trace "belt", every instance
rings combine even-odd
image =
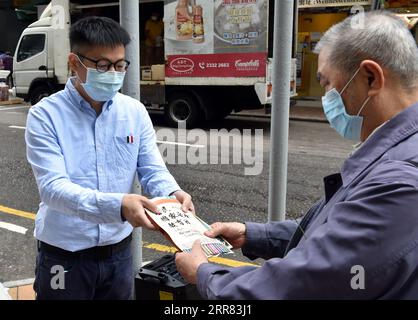
[[[104,246],[98,246],[74,252],[68,251],[48,244],[44,242],[38,240],[38,251],[58,255],[64,258],[73,259],[85,259],[100,260],[104,260],[121,251],[125,249],[130,245],[132,238],[132,233],[129,236],[118,243]]]

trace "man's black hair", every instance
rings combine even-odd
[[[92,16],[90,17],[84,18],[76,22],[70,29],[70,45],[72,51],[81,47],[105,47],[114,48],[122,45],[125,47],[129,44],[131,40],[128,32],[124,29],[115,21],[109,18],[103,17]]]

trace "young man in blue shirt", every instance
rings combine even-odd
[[[42,201],[36,219],[35,231],[39,251],[36,264],[36,280],[34,286],[38,299],[131,299],[134,282],[130,244],[133,227],[155,228],[144,213],[144,207],[156,212],[156,207],[145,197],[130,193],[136,173],[145,193],[153,197],[174,195],[183,205],[183,210],[194,210],[190,195],[182,191],[167,169],[156,144],[155,131],[145,107],[138,101],[119,93],[129,64],[125,59],[125,47],[131,42],[128,33],[112,20],[107,18],[90,17],[81,20],[72,26],[70,33],[71,52],[69,56],[69,65],[74,76],[69,79],[64,90],[44,99],[30,110],[27,121],[26,139],[28,160],[32,166]],[[64,279],[54,278],[59,267],[63,271]]]

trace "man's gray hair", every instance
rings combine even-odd
[[[324,49],[328,50],[329,58],[329,63],[339,69],[348,73],[347,76],[351,76],[357,69],[363,60],[372,60],[388,70],[406,88],[412,88],[418,86],[418,50],[416,42],[406,24],[402,19],[387,11],[372,11],[358,14],[364,14],[361,21],[358,16],[351,16],[330,28],[324,35],[316,46],[314,52],[319,54]],[[360,29],[359,25],[359,21],[364,22]]]

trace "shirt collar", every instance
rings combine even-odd
[[[78,107],[81,110],[91,110],[92,108],[88,102],[82,97],[75,87],[73,83],[73,82],[75,78],[71,77],[72,78],[69,78],[64,89],[73,105]],[[114,98],[104,103],[103,108],[103,110],[107,109],[109,110],[112,106],[114,102]]]
[[[410,107],[404,110],[389,121],[385,123],[368,138],[357,151],[352,154],[344,163],[341,172],[344,187],[349,184],[368,167],[390,149],[397,144],[412,135],[418,132],[418,102]]]

